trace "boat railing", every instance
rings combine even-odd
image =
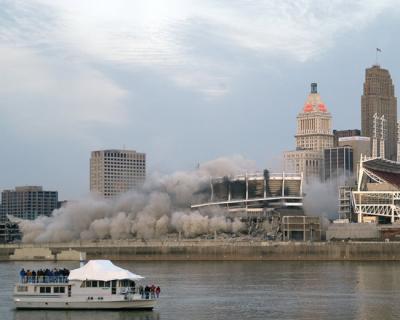
[[[159,297],[160,292],[157,293],[157,291],[153,289],[152,291],[150,287],[149,290],[146,291],[144,287],[137,289],[136,293],[140,295],[142,298],[143,299],[155,299]]]
[[[68,283],[68,276],[23,276],[25,277],[21,277],[21,283]]]
[[[147,297],[154,298],[157,296],[157,292],[154,290],[148,290],[147,292],[143,286],[141,291],[140,288],[136,287],[120,287],[120,289],[119,293],[124,295],[131,294],[138,294],[142,296],[144,299],[147,295]]]

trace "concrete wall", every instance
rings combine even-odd
[[[47,244],[39,245],[0,245],[0,259],[5,260],[55,260],[59,257],[68,257],[72,260],[79,260],[77,252],[82,252],[86,254],[86,259],[136,260],[243,260],[400,260],[400,242],[316,242],[312,243],[302,242],[277,242],[255,241],[152,241],[147,243],[139,241],[111,241],[76,243]],[[50,255],[44,255],[47,249],[51,251]],[[28,252],[32,252],[30,256],[26,256]]]
[[[340,240],[344,239],[361,240],[377,240],[380,238],[380,234],[378,228],[376,224],[368,223],[334,223],[329,225],[326,234],[326,240]]]
[[[22,248],[17,248],[15,249],[13,254],[9,256],[9,260],[54,260],[54,256],[49,248],[42,247],[34,248],[26,247],[28,248],[20,247]]]

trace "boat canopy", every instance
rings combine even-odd
[[[144,279],[144,277],[133,273],[127,270],[114,265],[110,260],[90,260],[83,266],[77,269],[71,270],[69,275],[68,280],[82,280],[80,281],[89,280],[110,281],[113,280],[137,280]]]

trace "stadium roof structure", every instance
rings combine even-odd
[[[368,158],[362,161],[361,160],[360,175],[360,180],[364,180],[363,179],[364,174],[374,181],[378,183],[383,183],[385,182],[391,185],[397,189],[400,189],[400,163],[380,158]]]
[[[389,220],[393,223],[400,220],[400,163],[380,158],[373,158],[361,157],[357,190],[351,192],[352,205],[358,217],[358,222],[364,222],[364,216],[369,216],[383,218]],[[375,183],[376,187],[372,187]]]
[[[267,169],[263,172],[248,173],[226,177],[211,177],[209,186],[202,191],[200,197],[201,201],[192,204],[191,209],[198,209],[216,206],[225,208],[231,213],[243,214],[241,213],[261,214],[271,209],[281,210],[289,208],[295,210],[303,211],[303,178],[302,174],[292,173],[269,173]]]

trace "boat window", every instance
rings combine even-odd
[[[105,287],[109,288],[110,286],[110,281],[106,281],[108,282],[105,282]]]
[[[116,294],[116,292],[117,280],[112,280],[111,283],[111,294]]]
[[[88,281],[84,281],[81,286],[82,287],[88,287],[86,288],[96,287],[98,286],[98,282],[97,281],[93,281],[87,280]]]
[[[131,281],[128,280],[121,280],[120,282],[120,286],[122,287],[126,287],[129,286],[129,282]]]
[[[65,287],[54,287],[54,293],[65,293]]]
[[[104,287],[105,286],[105,282],[103,281],[99,281],[99,287]]]
[[[40,287],[40,293],[51,293],[51,287]]]

